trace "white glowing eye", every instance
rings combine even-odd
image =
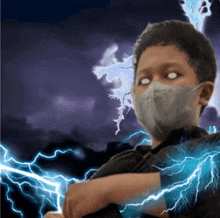
[[[169,73],[168,76],[170,79],[173,79],[177,77],[177,73],[173,72],[171,73]]]
[[[141,80],[141,84],[147,84],[151,81],[147,78],[145,78]]]

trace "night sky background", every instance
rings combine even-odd
[[[106,50],[112,45],[117,44],[119,48],[115,55],[104,56],[104,61],[108,63],[116,57],[120,62],[124,53],[132,54],[132,49],[138,37],[146,27],[148,22],[154,23],[172,19],[188,21],[182,9],[178,0],[156,0],[152,1],[144,0],[59,0],[55,1],[49,0],[45,1],[31,0],[1,0],[1,7],[2,28],[1,37],[2,42],[1,51],[1,143],[11,151],[12,156],[22,161],[31,160],[38,151],[49,153],[58,148],[80,148],[87,154],[85,159],[79,160],[74,157],[65,157],[72,163],[69,172],[65,164],[60,158],[60,165],[54,162],[54,169],[69,174],[81,176],[91,166],[100,166],[107,161],[113,155],[121,151],[116,149],[116,142],[119,142],[134,131],[142,128],[137,122],[133,109],[128,113],[120,125],[121,131],[115,136],[116,124],[113,120],[118,117],[116,108],[120,106],[119,101],[108,98],[110,90],[114,85],[106,82],[105,77],[100,80],[92,73],[92,68],[100,63]],[[220,127],[220,102],[219,98],[220,90],[220,4],[219,0],[213,0],[211,8],[212,15],[206,19],[204,32],[211,41],[215,51],[218,70],[214,93],[211,100],[200,121],[200,126],[206,129],[212,125]],[[8,209],[6,217],[19,217],[9,211],[8,203],[3,202],[2,211]],[[130,144],[125,145],[122,149],[133,148],[135,141],[131,141]]]

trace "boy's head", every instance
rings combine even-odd
[[[201,107],[199,114],[200,118],[209,101],[209,100],[213,92],[217,69],[214,50],[209,39],[203,34],[195,29],[192,24],[185,22],[174,20],[171,20],[160,23],[149,24],[143,32],[135,44],[134,55],[135,59],[133,63],[134,67],[134,78],[133,85],[136,95],[140,95],[147,87],[151,81],[157,81],[170,86],[184,86],[191,85],[195,86],[204,82],[201,93],[199,103]],[[168,63],[172,63],[177,62],[173,65],[168,65]],[[146,68],[149,70],[144,70]]]

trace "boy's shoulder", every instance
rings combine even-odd
[[[203,137],[196,141],[196,144],[193,146],[191,146],[191,151],[193,152],[197,152],[197,153],[201,151],[201,152],[205,152],[215,150],[219,150],[220,148],[220,132],[215,132],[217,133],[212,133],[208,135]]]
[[[219,143],[220,141],[220,132],[215,132],[217,133],[212,133],[206,136],[201,139],[201,142],[212,143]]]

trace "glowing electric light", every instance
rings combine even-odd
[[[212,15],[211,14],[210,8],[211,4],[209,1],[210,0],[183,0],[184,3],[182,4],[181,5],[184,11],[185,11],[185,15],[189,18],[190,24],[191,22],[198,31],[203,32],[205,18],[208,16]],[[206,9],[208,11],[203,11]]]
[[[23,195],[31,199],[31,201],[41,203],[39,211],[40,216],[43,217],[42,211],[46,204],[47,203],[56,208],[57,212],[61,212],[61,204],[65,196],[65,192],[70,184],[73,183],[82,182],[88,179],[88,175],[98,170],[99,169],[91,169],[86,172],[83,179],[75,178],[68,178],[63,175],[58,174],[50,172],[46,172],[42,170],[37,162],[40,159],[52,160],[57,158],[61,154],[66,154],[71,153],[75,156],[81,158],[85,156],[80,149],[75,149],[57,150],[51,155],[46,155],[39,152],[33,159],[33,161],[27,162],[22,162],[18,161],[14,158],[9,155],[9,151],[2,145],[0,145],[1,153],[1,161],[0,165],[1,173],[1,184],[7,187],[6,198],[11,204],[12,211],[19,214],[23,217],[24,215],[22,211],[15,208],[15,202],[8,196],[12,190],[9,184],[11,183],[17,186],[20,190]],[[24,191],[24,186],[28,186],[35,190],[35,196],[29,194]],[[3,182],[2,179],[3,177],[7,179],[8,183]]]

